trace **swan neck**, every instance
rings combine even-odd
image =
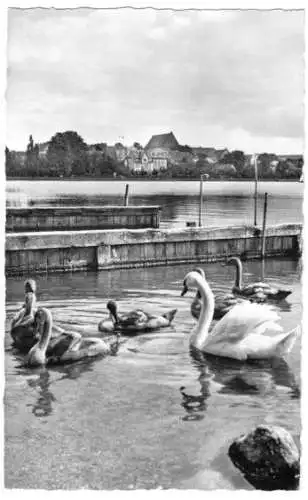
[[[119,322],[119,317],[117,312],[115,311],[116,312],[112,312],[111,315],[112,320],[114,324],[118,325],[120,321]]]
[[[25,296],[25,315],[31,315],[34,309],[36,300],[33,292],[28,292]]]
[[[199,349],[203,348],[206,342],[208,336],[209,328],[213,318],[214,312],[214,304],[215,306],[214,296],[208,284],[204,281],[198,283],[198,291],[201,297],[201,310],[198,323],[196,328],[194,332],[191,337],[191,344],[195,347]]]
[[[48,344],[51,336],[52,328],[52,320],[50,316],[47,316],[45,320],[40,338],[39,343],[38,341],[38,346],[40,350],[45,351],[47,350]]]

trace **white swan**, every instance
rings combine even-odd
[[[209,333],[209,328],[213,318],[214,310],[214,296],[206,280],[197,272],[190,272],[185,277],[183,286],[182,297],[188,291],[189,287],[197,287],[200,293],[202,302],[199,320],[189,342],[196,348],[210,354],[239,360],[256,359],[265,359],[282,356],[291,350],[299,331],[299,326],[287,333],[282,333],[282,328],[277,322],[280,318],[276,312],[268,305],[245,302],[235,305],[214,327]],[[272,333],[265,335],[267,331]]]

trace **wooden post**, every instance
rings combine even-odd
[[[199,205],[199,227],[202,227],[202,220],[203,202],[203,177],[201,173],[200,178],[200,188]]]
[[[267,198],[268,194],[266,193],[265,192],[264,203],[263,218],[262,237],[261,257],[261,259],[264,259],[265,255],[265,245],[266,237],[265,239],[266,230],[266,226],[267,208]]]
[[[257,159],[257,155],[255,155],[254,158],[255,179],[255,183],[254,202],[254,226],[257,226],[257,207],[258,189],[258,172]]]
[[[265,276],[265,259],[262,259],[261,262],[261,266],[260,281],[263,282],[264,282]]]
[[[129,184],[126,184],[125,193],[124,202],[124,206],[128,206],[129,194]]]

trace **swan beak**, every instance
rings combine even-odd
[[[182,297],[188,292],[188,288],[186,284],[184,284],[183,287],[181,294]]]

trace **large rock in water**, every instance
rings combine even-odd
[[[251,432],[236,439],[229,448],[228,454],[234,465],[242,471],[245,477],[255,488],[265,490],[274,490],[278,489],[289,490],[293,490],[298,488],[300,475],[300,459],[298,450],[291,435],[283,428],[275,426],[260,425]]]

